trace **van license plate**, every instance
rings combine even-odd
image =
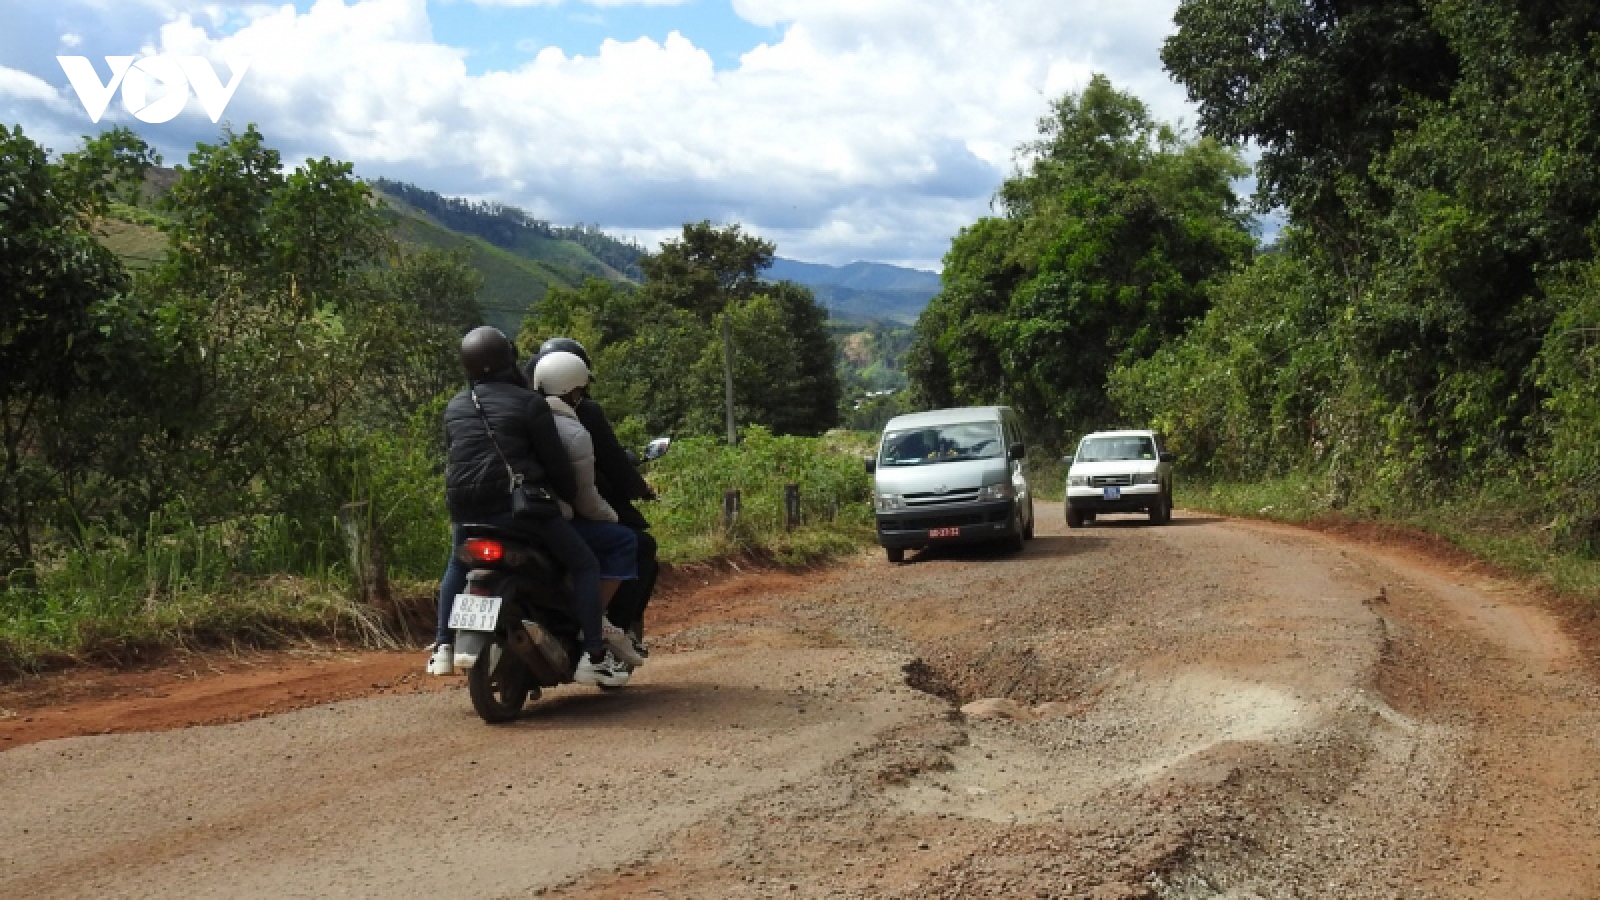
[[[1120,487],[1103,487],[1103,499],[1108,500],[1116,500],[1120,499]]]
[[[455,599],[448,624],[449,630],[465,630],[491,632],[495,630],[502,601],[501,597],[486,596],[471,594],[458,594]]]
[[[943,527],[931,528],[927,531],[929,539],[950,538],[959,537],[960,533],[960,527]]]

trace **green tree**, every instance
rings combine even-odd
[[[721,322],[725,316],[733,330],[736,417],[740,423],[764,425],[780,433],[817,435],[838,422],[839,384],[824,311],[807,288],[790,283],[769,284],[758,279],[775,252],[771,243],[743,233],[738,225],[721,228],[702,222],[685,224],[682,236],[664,242],[659,252],[641,260],[647,281],[638,289],[592,279],[576,290],[554,289],[526,318],[518,339],[523,353],[532,353],[545,338],[558,334],[577,338],[590,350],[596,375],[595,396],[613,419],[637,417],[654,433],[719,431],[723,413]]]
[[[5,571],[31,566],[35,529],[42,515],[60,495],[63,473],[51,469],[44,454],[51,440],[42,427],[67,415],[68,406],[95,390],[114,390],[120,362],[113,353],[123,327],[120,302],[131,284],[119,261],[94,238],[93,227],[118,188],[138,179],[156,158],[141,141],[121,129],[86,141],[85,148],[51,165],[44,150],[24,135],[21,129],[0,127],[0,436],[5,454],[0,479],[0,520],[5,542],[0,548],[0,566]]]
[[[1174,17],[1179,30],[1166,40],[1161,56],[1167,68],[1199,106],[1201,131],[1225,142],[1253,141],[1262,151],[1257,168],[1259,209],[1287,208],[1297,221],[1350,254],[1357,250],[1352,209],[1383,201],[1369,170],[1387,152],[1418,99],[1438,100],[1447,96],[1458,66],[1456,55],[1430,19],[1429,4],[1418,0],[1182,0]]]
[[[294,451],[301,440],[334,422],[365,380],[371,352],[386,349],[359,339],[362,292],[357,285],[388,250],[385,231],[366,186],[352,177],[350,165],[322,158],[285,174],[277,154],[253,126],[239,134],[225,132],[219,145],[199,144],[163,204],[172,217],[169,253],[151,281],[148,300],[173,332],[163,365],[147,373],[155,381],[146,438],[137,442],[121,475],[137,487],[131,512],[137,521],[182,495],[199,515],[216,517],[238,508],[255,479],[295,468]]]
[[[639,263],[646,278],[645,291],[653,297],[690,312],[708,323],[731,301],[747,299],[760,288],[760,273],[772,263],[775,246],[770,242],[744,233],[738,224],[720,228],[707,221],[684,224],[682,236],[664,241],[658,253],[646,255]]]
[[[1006,401],[1019,408],[1037,438],[1058,445],[1075,428],[1111,421],[1117,412],[1106,394],[1106,374],[1115,364],[1149,356],[1207,310],[1206,283],[1249,257],[1254,244],[1231,184],[1246,171],[1236,152],[1208,139],[1190,141],[1151,118],[1142,103],[1097,75],[1082,93],[1063,98],[1041,124],[1042,140],[1028,147],[1032,162],[1000,189],[1005,217],[981,221],[959,233],[945,259],[944,289],[920,319],[907,367],[919,400],[928,406]]]

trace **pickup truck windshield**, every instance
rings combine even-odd
[[[883,440],[880,466],[911,466],[965,460],[995,458],[1004,455],[998,424],[990,422],[978,422],[910,429],[886,433]]]
[[[1087,438],[1081,443],[1075,462],[1090,462],[1136,460],[1153,460],[1157,458],[1153,441],[1147,437],[1111,437]]]

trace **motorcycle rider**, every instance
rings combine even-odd
[[[628,630],[640,622],[651,598],[659,570],[657,559],[657,542],[649,532],[649,523],[634,505],[634,500],[655,500],[655,494],[636,468],[636,463],[622,446],[599,403],[586,393],[574,409],[579,421],[590,434],[594,449],[597,490],[617,514],[619,522],[633,530],[638,543],[637,564],[638,579],[622,582],[607,608],[607,619],[623,630]],[[531,380],[538,362],[548,353],[570,352],[580,358],[593,376],[593,363],[582,344],[571,337],[556,336],[545,340],[525,371]],[[643,640],[634,640],[634,651],[643,656],[649,655]]]
[[[573,467],[577,482],[575,500],[562,513],[570,515],[571,524],[600,560],[601,573],[600,592],[602,606],[607,607],[619,586],[637,578],[637,538],[633,530],[617,522],[617,513],[600,494],[595,485],[595,457],[591,435],[580,422],[574,409],[586,396],[590,375],[587,365],[576,355],[564,352],[543,354],[537,363],[532,381],[534,389],[545,396]],[[607,645],[616,657],[632,666],[642,665],[644,661],[622,630],[608,620],[602,623]]]
[[[447,621],[455,596],[465,588],[467,569],[456,553],[462,542],[462,523],[493,525],[517,531],[546,550],[565,569],[571,581],[573,612],[584,632],[585,654],[573,679],[581,683],[615,687],[627,682],[628,673],[603,644],[599,562],[588,546],[562,515],[534,518],[512,514],[510,466],[530,489],[544,488],[569,504],[576,496],[577,480],[545,397],[531,390],[516,365],[515,348],[503,333],[488,325],[470,331],[461,341],[460,356],[471,386],[448,401],[444,416],[447,450],[446,497],[452,524],[452,556],[441,584],[437,645],[427,671],[447,675],[454,663]]]

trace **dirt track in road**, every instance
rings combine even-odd
[[[874,555],[820,574],[747,576],[674,596],[654,617],[655,655],[628,690],[610,695],[570,686],[547,694],[521,722],[493,729],[476,721],[460,689],[420,691],[398,674],[376,695],[217,726],[48,740],[0,751],[0,896],[136,896],[727,897],[1600,897],[1600,695],[1586,654],[1542,605],[1516,585],[1400,552],[1292,529],[1189,515],[1156,529],[1133,517],[1067,533],[1058,506],[1040,504],[1040,535],[1020,557],[969,549],[922,556],[896,568]],[[955,707],[978,697],[1008,697],[1042,712],[1023,721],[966,718]],[[96,716],[170,716],[173,698],[100,699]],[[321,698],[293,672],[270,677],[290,707]]]

